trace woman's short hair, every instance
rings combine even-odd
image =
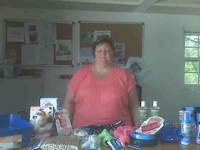
[[[95,55],[96,47],[100,44],[101,44],[105,43],[109,45],[113,52],[114,54],[115,50],[114,45],[112,39],[111,38],[106,36],[101,36],[103,37],[98,37],[96,41],[94,43],[92,48],[93,52],[93,57]]]

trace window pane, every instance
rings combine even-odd
[[[197,59],[198,55],[198,48],[185,48],[185,57],[196,57]]]
[[[185,46],[188,47],[198,47],[198,36],[187,35],[189,36],[185,36]]]
[[[199,71],[199,61],[186,61],[185,64],[185,72],[187,72],[198,73]]]
[[[184,82],[186,84],[198,84],[198,74],[196,73],[185,73]]]

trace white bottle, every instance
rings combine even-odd
[[[145,101],[141,101],[141,105],[138,109],[138,124],[140,127],[142,123],[146,120],[147,120],[148,116],[148,108],[146,106],[146,102]]]
[[[158,102],[157,101],[153,101],[153,105],[150,110],[150,116],[160,116],[160,107],[158,106]]]

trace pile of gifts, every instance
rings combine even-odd
[[[55,148],[50,148],[53,149],[59,150],[59,147],[63,146],[65,147],[72,146],[69,141],[74,138],[78,138],[80,143],[76,145],[77,149],[87,150],[90,149],[96,150],[100,150],[102,145],[112,148],[114,150],[120,150],[126,147],[132,147],[136,148],[136,146],[141,147],[141,145],[139,145],[137,140],[148,142],[148,138],[144,139],[148,136],[152,137],[151,136],[155,137],[157,132],[163,127],[164,119],[158,116],[151,117],[142,124],[140,128],[137,129],[129,125],[127,125],[123,122],[119,120],[110,124],[102,125],[93,125],[78,129],[73,129],[69,118],[69,114],[66,109],[61,108],[57,108],[58,100],[57,98],[40,98],[40,106],[32,106],[30,109],[30,121],[34,128],[35,134],[40,141],[32,146],[32,150],[36,148],[41,147],[45,148],[50,146]],[[44,141],[49,139],[53,136],[52,131],[55,131],[54,135],[63,139],[64,143],[45,143]],[[66,139],[68,139],[68,144],[66,144]],[[134,141],[137,141],[135,145]],[[152,142],[152,140],[149,141]]]

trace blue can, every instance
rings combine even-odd
[[[192,117],[192,113],[194,112],[190,111],[184,111],[183,117],[181,121],[182,121],[181,124],[192,124],[194,119]]]
[[[192,136],[191,138],[192,124],[193,124],[192,113],[194,112],[187,110],[186,111],[185,110],[181,120],[181,133],[182,135],[181,144],[186,145],[190,144],[191,142],[191,140]]]

